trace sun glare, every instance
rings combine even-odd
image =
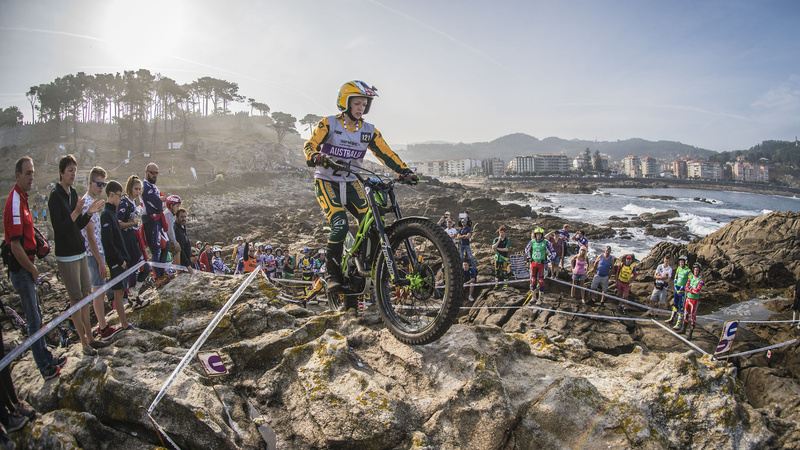
[[[181,2],[166,0],[140,0],[138,1],[115,1],[109,3],[104,25],[106,42],[109,50],[123,65],[131,69],[146,68],[162,61],[178,47],[183,36],[185,17]]]

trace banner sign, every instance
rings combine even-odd
[[[714,356],[718,355],[723,354],[730,351],[734,342],[736,333],[738,329],[739,320],[731,320],[724,323],[721,339],[718,344]]]
[[[204,370],[208,376],[218,376],[227,374],[227,370],[219,354],[215,351],[205,351],[197,353],[197,356]]]

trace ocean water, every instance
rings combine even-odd
[[[800,198],[730,191],[720,191],[672,188],[646,189],[606,188],[598,190],[591,194],[533,193],[539,197],[546,197],[549,201],[534,201],[527,203],[535,210],[548,206],[558,209],[553,215],[574,221],[585,222],[600,226],[605,225],[612,216],[630,218],[646,212],[653,213],[669,210],[677,210],[681,216],[672,220],[684,222],[691,233],[700,237],[706,236],[738,218],[764,215],[774,211],[800,211]],[[663,240],[678,243],[689,242],[668,238],[645,236],[642,228],[630,228],[629,232],[634,237],[630,240],[617,238],[604,240],[590,241],[590,256],[600,254],[607,245],[611,245],[613,253],[617,256],[631,252],[639,259],[644,258],[655,244]],[[675,197],[673,201],[642,198],[651,195]],[[694,198],[705,199],[700,202]]]

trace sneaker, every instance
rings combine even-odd
[[[43,377],[45,381],[48,381],[54,378],[60,374],[61,368],[61,367],[56,365],[54,366],[49,367],[51,368],[44,370],[46,371],[41,372]]]
[[[624,307],[622,305],[618,305],[616,309],[618,310],[616,311],[620,311],[624,310]]]
[[[156,279],[154,283],[155,287],[160,287],[167,283],[170,279],[167,275],[163,275],[162,276]]]
[[[30,405],[25,402],[20,400],[15,405],[15,412],[21,414],[19,415],[25,416],[31,419],[35,418],[36,412]]]
[[[107,342],[95,340],[89,344],[91,348],[96,349],[107,347],[110,344]]]
[[[82,351],[83,355],[88,356],[97,356],[98,354],[97,350],[96,350],[90,346],[86,347],[83,347]]]
[[[11,413],[8,417],[8,422],[4,424],[5,430],[9,433],[17,431],[25,427],[29,420],[26,416]]]
[[[471,295],[469,295],[469,301],[473,301],[475,300],[473,296]]]
[[[129,324],[125,329],[124,327],[124,331],[138,331],[138,328],[134,327],[133,325]]]
[[[102,339],[108,339],[112,337],[122,329],[108,325],[107,326],[107,327],[103,329],[98,329],[98,333]]]
[[[622,308],[622,314],[627,315],[628,315],[629,312],[628,312],[627,308],[623,307]]]
[[[652,312],[648,312],[646,315],[647,318],[651,318],[654,317],[654,316]]]

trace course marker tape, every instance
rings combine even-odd
[[[224,316],[247,287],[258,274],[262,270],[259,268],[249,275],[215,316],[184,357],[166,381],[148,409],[148,413],[151,413],[166,393],[168,389],[190,361],[192,361],[198,350],[202,346]]]
[[[34,343],[45,336],[49,332],[95,298],[103,294],[117,283],[128,277],[134,271],[139,269],[145,263],[141,261],[125,271],[102,286],[97,291],[93,292],[52,320],[18,346],[9,352],[0,362],[0,370],[8,366],[14,360],[18,357]]]
[[[798,339],[795,339],[778,344],[766,347],[748,351],[738,353],[727,356],[730,358],[747,355],[777,348],[788,345],[792,344],[798,341]]]
[[[669,327],[660,323],[656,320],[652,318],[652,322],[668,331],[676,337],[684,342],[690,346],[694,349],[700,352],[704,355],[710,355],[706,352],[680,335]]]

